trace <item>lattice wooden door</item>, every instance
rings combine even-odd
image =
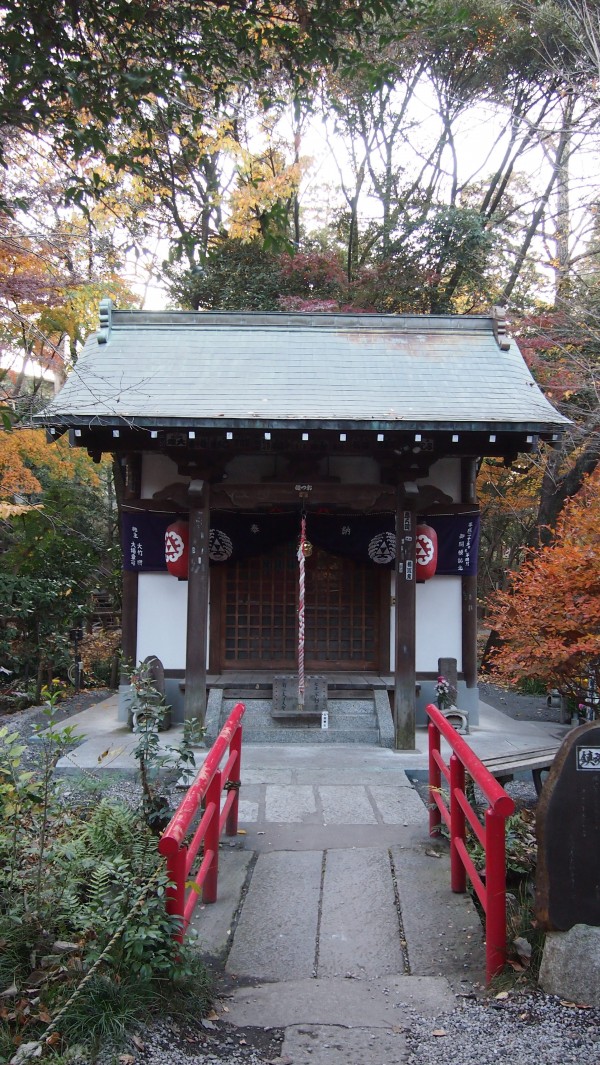
[[[298,567],[296,557],[296,543],[279,546],[271,553],[224,565],[221,577],[221,669],[278,669],[294,671],[297,661],[297,617]],[[335,556],[315,548],[306,565],[306,665],[309,670],[378,670],[380,658],[380,599],[381,575],[373,567]]]

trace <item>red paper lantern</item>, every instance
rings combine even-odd
[[[188,579],[189,522],[178,520],[166,528],[165,535],[165,555],[168,572],[179,579]]]
[[[423,582],[434,576],[437,567],[438,553],[438,544],[436,531],[431,526],[424,524],[416,525],[416,545],[415,549],[416,565],[416,578],[417,582]]]

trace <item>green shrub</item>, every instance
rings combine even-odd
[[[179,944],[172,937],[179,923],[165,911],[166,871],[157,851],[156,837],[145,820],[143,811],[105,800],[91,807],[85,796],[78,808],[61,801],[61,784],[54,776],[55,761],[64,739],[54,726],[53,707],[49,707],[46,735],[39,735],[39,771],[35,773],[21,766],[25,748],[17,734],[4,729],[0,737],[0,990],[16,984],[15,1005],[0,1018],[0,1060],[9,1060],[19,1042],[43,1038],[58,1011],[65,1007],[52,1034],[57,1051],[82,1042],[94,1057],[99,1046],[120,1040],[131,1022],[142,1020],[155,1010],[184,1009],[197,1017],[207,1010],[209,995],[208,977],[191,943]]]
[[[547,695],[547,686],[544,682],[532,677],[522,677],[516,684],[516,690],[521,694],[534,696],[538,696],[545,699]]]

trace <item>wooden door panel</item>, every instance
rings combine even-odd
[[[225,565],[221,580],[221,669],[278,669],[293,672],[297,667],[297,620],[298,568],[295,543],[276,548],[269,554]],[[306,668],[312,670],[378,670],[380,657],[380,604],[381,574],[373,567],[335,556],[315,548],[306,562],[305,647]]]

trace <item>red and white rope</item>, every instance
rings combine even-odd
[[[300,542],[298,553],[299,569],[299,596],[298,619],[298,706],[302,709],[304,705],[305,681],[305,666],[304,662],[305,642],[305,560],[304,547],[306,540],[306,519],[302,516]]]

